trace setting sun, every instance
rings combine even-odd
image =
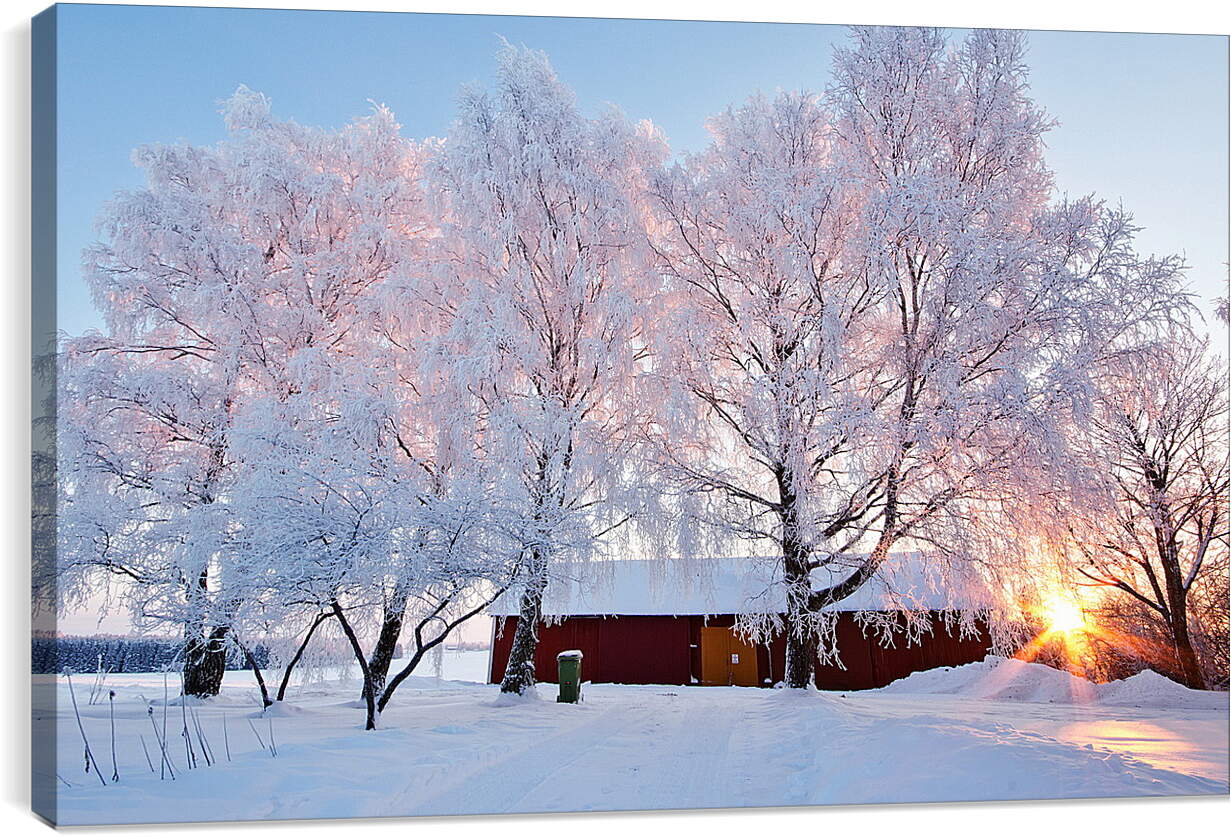
[[[1056,597],[1049,600],[1044,604],[1043,615],[1047,622],[1048,628],[1051,632],[1068,633],[1084,629],[1086,623],[1082,608],[1073,600],[1066,597]]]

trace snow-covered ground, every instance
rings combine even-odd
[[[87,705],[90,677],[73,678],[87,734],[108,786],[83,771],[81,738],[63,680],[36,676],[36,702],[45,707],[52,688],[60,691],[59,714],[35,710],[36,726],[57,725],[60,824],[672,808],[1228,793],[1228,695],[1193,692],[1150,673],[1117,684],[1096,686],[1037,665],[995,659],[965,667],[920,673],[875,692],[801,694],[746,688],[587,685],[582,705],[555,704],[554,685],[540,685],[541,700],[501,701],[496,687],[480,684],[486,674],[487,652],[448,652],[442,664],[442,679],[419,677],[404,683],[375,732],[363,732],[355,681],[323,680],[294,690],[291,701],[263,717],[249,673],[227,673],[223,696],[193,708],[218,764],[186,771],[180,706],[168,707],[168,751],[177,779],[160,781],[145,762],[142,735],[156,770],[160,757],[147,709],[152,701],[161,727],[162,675],[113,675],[119,783],[112,783],[108,701]],[[277,757],[258,744],[257,733],[267,745],[272,730]]]

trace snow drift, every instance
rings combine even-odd
[[[985,660],[957,667],[944,667],[915,673],[876,691],[888,693],[952,695],[976,698],[1044,703],[1099,704],[1109,706],[1160,708],[1216,709],[1225,705],[1225,695],[1187,688],[1151,670],[1146,670],[1126,679],[1099,684],[1042,664],[988,655]]]

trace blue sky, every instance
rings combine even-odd
[[[213,143],[225,136],[216,105],[242,83],[271,96],[277,115],[315,125],[338,126],[367,111],[369,99],[392,106],[408,136],[446,135],[460,85],[491,79],[499,36],[545,51],[588,109],[614,101],[633,119],[650,118],[664,129],[676,152],[699,149],[706,141],[705,118],[759,90],[825,88],[834,44],[845,41],[845,28],[834,26],[151,7],[61,5],[59,41],[59,327],[72,335],[102,324],[80,277],[80,251],[94,239],[93,218],[114,191],[141,185],[140,174],[130,163],[131,149],[145,142]],[[1092,192],[1125,204],[1146,229],[1139,240],[1144,251],[1185,253],[1191,264],[1190,284],[1205,299],[1219,294],[1227,272],[1227,37],[1033,32],[1030,53],[1033,95],[1061,124],[1049,137],[1049,159],[1061,189],[1075,195]]]

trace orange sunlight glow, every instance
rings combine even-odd
[[[1029,608],[1039,623],[1038,633],[1014,654],[1015,658],[1029,662],[1045,663],[1080,677],[1070,683],[1074,704],[1085,704],[1093,700],[1092,685],[1087,681],[1098,676],[1092,667],[1094,662],[1092,641],[1104,635],[1101,628],[1088,618],[1082,601],[1067,590],[1055,589]]]
[[[1046,622],[1049,632],[1067,634],[1085,630],[1087,625],[1083,609],[1073,598],[1058,595],[1050,598],[1044,602],[1041,615]]]

